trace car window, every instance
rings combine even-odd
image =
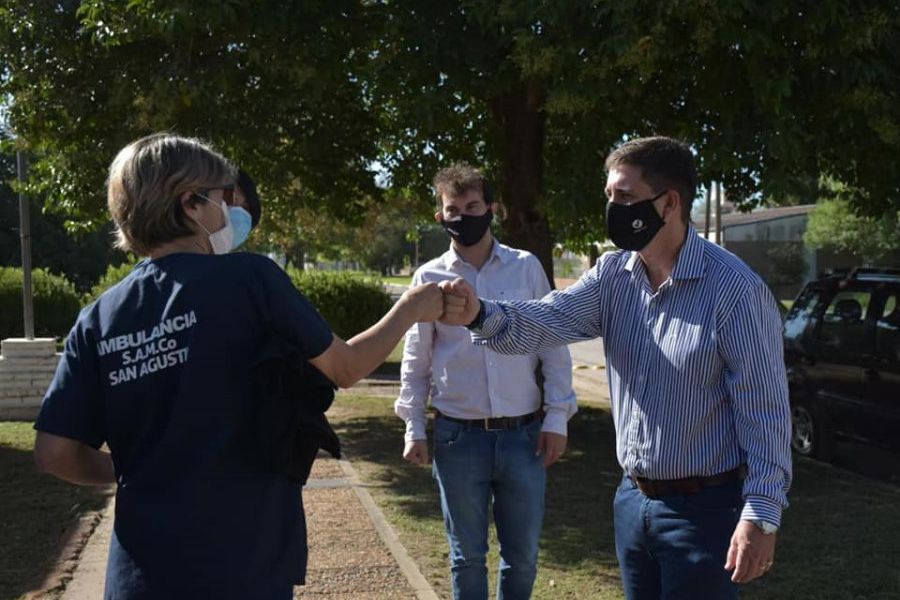
[[[830,352],[835,350],[853,354],[871,353],[870,344],[871,321],[867,321],[867,315],[872,295],[869,291],[843,290],[836,293],[829,303],[822,317],[822,324],[819,330],[818,338],[826,351]]]
[[[811,287],[806,287],[794,302],[784,320],[784,336],[787,347],[793,347],[801,342],[802,337],[808,326],[816,317],[823,302],[823,296],[824,290]]]
[[[876,351],[879,357],[895,364],[900,363],[900,303],[898,303],[898,293],[894,292],[888,295],[880,315],[876,323]]]

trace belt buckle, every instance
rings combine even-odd
[[[494,428],[490,427],[490,422],[491,418],[484,418],[484,429],[486,432],[493,431],[502,431],[503,429],[499,427]]]

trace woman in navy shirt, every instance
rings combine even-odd
[[[125,146],[110,166],[107,203],[117,228],[118,247],[147,257],[122,281],[82,311],[68,337],[64,353],[36,423],[35,457],[40,469],[82,486],[116,484],[116,513],[106,581],[106,599],[291,598],[293,584],[303,582],[306,563],[305,527],[299,485],[263,466],[255,452],[254,405],[249,368],[287,346],[343,388],[352,385],[382,362],[412,323],[437,319],[443,311],[442,293],[434,284],[412,288],[376,325],[347,342],[340,339],[274,262],[260,255],[230,252],[244,241],[250,229],[250,215],[235,202],[236,170],[226,159],[198,140],[157,133]]]

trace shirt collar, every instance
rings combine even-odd
[[[635,267],[637,263],[640,259],[639,253],[636,251],[630,251],[630,255],[624,267],[625,270],[633,273]]]
[[[679,252],[671,278],[671,280],[700,278],[705,271],[704,248],[704,243],[692,225],[688,225],[685,241]],[[638,252],[632,251],[625,264],[624,269],[634,275],[634,269],[641,257]]]
[[[672,280],[685,279],[696,279],[702,277],[705,271],[704,241],[697,233],[692,225],[688,225],[686,237],[685,241],[678,255],[672,275]]]
[[[490,256],[485,264],[495,259],[499,259],[502,263],[506,263],[513,258],[514,254],[512,250],[502,244],[494,238]],[[461,264],[468,264],[458,253],[455,249],[451,240],[449,250],[443,255],[444,265],[448,268]]]

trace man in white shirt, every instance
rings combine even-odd
[[[530,597],[537,567],[538,545],[543,519],[546,469],[566,451],[567,421],[576,411],[570,355],[566,346],[524,356],[503,355],[472,343],[468,329],[435,323],[414,325],[407,333],[401,372],[401,391],[394,410],[406,423],[404,458],[416,464],[427,464],[426,407],[429,396],[435,413],[433,473],[440,488],[442,510],[449,542],[453,593],[455,599],[476,600],[488,597],[486,564],[488,521],[491,498],[501,554],[497,599],[514,600]],[[412,285],[465,278],[483,297],[506,300],[540,299],[551,290],[539,261],[532,254],[502,245],[491,235],[490,224],[497,204],[493,202],[490,187],[480,171],[462,163],[440,170],[433,181],[440,209],[434,215],[452,238],[450,250],[416,270]],[[544,378],[544,408],[536,376],[539,360]]]

